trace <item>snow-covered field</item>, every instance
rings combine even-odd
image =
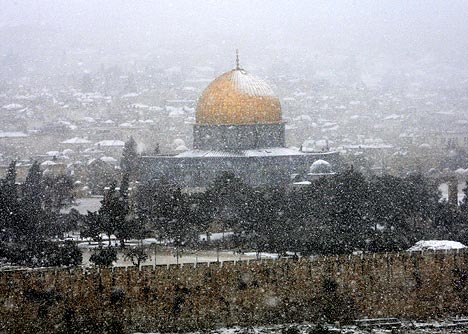
[[[155,257],[154,250],[149,252],[150,258],[141,264],[144,265],[154,265],[184,263],[214,262],[219,260],[220,262],[227,261],[237,261],[248,260],[257,258],[257,254],[254,253],[242,254],[235,253],[231,251],[191,251],[179,252],[179,258],[177,258],[177,253],[175,249],[169,248],[157,248]],[[90,248],[85,248],[83,251],[83,266],[91,266],[89,259],[93,252]],[[129,261],[125,260],[123,254],[119,252],[118,257],[118,261],[114,262],[114,266],[130,266],[133,264]],[[260,254],[261,258],[269,258],[274,255],[268,254]]]
[[[249,253],[239,253],[232,251],[222,250],[218,251],[214,250],[210,251],[206,250],[201,251],[187,250],[177,250],[173,247],[165,246],[166,242],[158,240],[154,238],[148,238],[141,240],[130,240],[126,242],[126,247],[133,247],[139,244],[147,246],[149,258],[141,265],[154,265],[184,263],[193,263],[222,261],[240,261],[263,258],[277,258],[277,254],[248,252]],[[95,242],[90,239],[81,239],[79,232],[69,232],[64,236],[66,240],[71,240],[77,242],[79,247],[83,252],[83,266],[91,266],[89,259],[92,254],[94,249],[99,247],[99,243]],[[114,266],[130,266],[133,264],[124,258],[123,252],[119,248],[118,253],[118,261],[114,262]],[[223,233],[212,233],[209,240],[220,240],[233,234],[231,232]],[[111,246],[120,247],[119,241],[111,234]],[[106,247],[109,243],[107,235],[102,234],[102,246]],[[198,239],[202,240],[206,238],[206,234],[201,234]]]

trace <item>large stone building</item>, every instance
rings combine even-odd
[[[209,84],[199,99],[196,111],[196,121],[193,127],[193,149],[176,155],[166,155],[146,156],[142,158],[141,182],[165,179],[188,188],[205,187],[224,171],[231,171],[252,186],[288,184],[295,175],[305,175],[314,161],[321,159],[329,161],[339,169],[339,157],[337,152],[305,152],[295,149],[286,148],[285,137],[285,124],[282,118],[281,103],[267,83],[242,69],[238,65],[235,69],[223,74]]]

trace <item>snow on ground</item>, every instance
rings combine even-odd
[[[209,237],[210,241],[222,240],[225,238],[230,236],[234,234],[234,232],[230,232],[229,230],[229,232],[211,233],[210,232]],[[199,240],[202,241],[206,241],[207,239],[207,235],[205,234],[200,234],[199,236]]]
[[[190,264],[197,263],[215,262],[219,260],[220,262],[229,261],[236,261],[253,260],[257,258],[255,255],[244,254],[240,254],[229,251],[179,251],[179,256],[177,259],[177,253],[176,249],[162,246],[158,246],[149,251],[150,258],[141,264],[144,265],[163,265],[180,263],[186,263]],[[87,267],[92,265],[89,259],[93,252],[90,248],[86,249],[83,249],[83,260],[82,265]],[[118,261],[113,263],[117,267],[126,266],[132,266],[131,261],[125,260],[123,255],[120,251],[118,257]],[[154,250],[156,250],[156,257],[154,254]]]
[[[447,183],[443,183],[439,185],[438,189],[441,193],[442,194],[441,199],[447,201],[448,199],[448,185]],[[463,190],[467,185],[468,184],[464,181],[458,183],[458,200],[459,204],[462,200],[463,201],[465,195],[464,194]]]
[[[62,210],[61,212],[63,213],[67,213],[73,208],[79,211],[80,214],[87,214],[89,210],[90,212],[94,212],[98,211],[101,206],[101,202],[103,198],[102,196],[96,196],[94,197],[82,198],[76,199],[76,203],[73,205]]]
[[[415,251],[436,250],[446,250],[461,249],[466,248],[466,246],[459,242],[447,240],[420,240],[422,241],[418,241],[415,245],[408,249],[408,251]]]
[[[207,330],[191,332],[189,333],[198,334],[202,333],[207,334],[280,334],[289,333],[288,329],[297,328],[297,334],[304,334],[311,333],[315,326],[314,324],[282,324],[284,325],[260,326],[244,327],[222,328],[211,330]],[[467,333],[467,327],[454,328],[444,327],[452,321],[444,322],[418,323],[404,320],[402,328],[396,330],[396,333],[414,334],[450,334]],[[355,326],[343,326],[340,328],[330,325],[325,326],[329,329],[328,333],[353,334],[388,334],[395,333],[390,329],[380,329],[376,328],[372,329],[360,329]],[[135,332],[134,334],[143,334]],[[157,332],[147,334],[156,334]]]

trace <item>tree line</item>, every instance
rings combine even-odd
[[[30,266],[44,266],[75,265],[81,263],[81,251],[72,242],[55,242],[56,238],[65,232],[77,227],[75,218],[71,215],[62,215],[59,210],[73,201],[73,180],[67,175],[43,175],[38,163],[34,162],[30,168],[24,184],[16,184],[16,164],[13,160],[9,166],[5,179],[0,179],[0,258],[14,264]]]
[[[30,266],[75,265],[81,263],[81,252],[74,242],[59,241],[65,231],[80,231],[82,237],[99,242],[99,247],[91,259],[96,265],[110,265],[117,259],[117,251],[109,236],[114,236],[120,248],[125,249],[125,255],[137,265],[148,258],[144,248],[126,248],[126,240],[153,237],[178,249],[185,248],[215,247],[216,243],[200,240],[199,235],[203,233],[209,238],[210,233],[225,231],[232,232],[222,246],[234,250],[280,253],[295,252],[303,255],[322,254],[345,254],[358,251],[367,252],[400,251],[408,248],[420,239],[448,239],[468,243],[468,201],[464,200],[460,206],[452,206],[441,200],[437,185],[421,175],[415,174],[403,178],[391,176],[366,176],[352,169],[330,176],[320,178],[303,187],[250,187],[232,173],[224,172],[202,193],[188,193],[166,180],[139,184],[136,188],[130,189],[132,176],[125,171],[119,185],[114,181],[106,190],[99,210],[82,215],[74,209],[65,214],[59,211],[73,201],[73,180],[68,176],[43,175],[37,162],[32,165],[24,183],[17,184],[15,163],[11,162],[5,179],[0,179],[0,258],[10,263]]]
[[[398,251],[407,249],[420,239],[447,239],[468,242],[468,204],[465,200],[460,207],[454,207],[442,200],[437,184],[417,173],[404,178],[387,175],[366,177],[352,168],[336,175],[321,178],[304,187],[271,187],[251,188],[231,173],[223,173],[205,192],[197,194],[184,194],[176,187],[164,182],[140,185],[136,197],[136,215],[143,223],[150,226],[162,236],[176,240],[180,244],[194,243],[195,234],[215,228],[234,232],[229,246],[236,249],[278,253],[295,252],[305,255],[316,254],[345,254],[357,251],[370,252]]]

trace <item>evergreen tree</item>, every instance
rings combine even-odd
[[[18,200],[18,196],[16,182],[16,162],[12,161],[9,166],[5,180],[0,180],[0,231],[4,231],[3,232],[0,239],[7,240],[12,237],[11,233],[12,233],[11,229],[14,225],[18,218],[19,213]]]
[[[125,143],[122,154],[121,165],[122,172],[129,175],[132,180],[137,176],[139,165],[139,156],[137,152],[137,145],[133,137],[130,137],[128,141]]]
[[[44,199],[44,208],[49,211],[59,213],[62,208],[72,204],[74,199],[73,190],[73,180],[70,176],[66,175],[48,175],[43,177]]]
[[[207,213],[211,218],[212,222],[219,224],[224,228],[228,227],[236,229],[243,223],[244,210],[248,209],[247,205],[252,189],[245,185],[241,179],[237,177],[231,172],[223,172],[220,176],[216,178],[211,186],[207,190],[204,195],[205,197],[204,202],[206,206]]]
[[[42,182],[42,172],[37,161],[32,164],[29,170],[25,181],[22,187],[21,195],[19,205],[19,214],[14,226],[15,232],[16,240],[22,242],[32,243],[45,238],[47,229],[45,213],[42,208],[43,193]]]
[[[137,230],[140,225],[136,221],[131,211],[129,200],[129,174],[125,173],[122,179],[120,187],[118,201],[115,205],[117,212],[113,212],[117,217],[118,222],[116,226],[115,232],[116,238],[120,241],[121,247],[125,247],[125,240],[135,236],[139,234]]]
[[[177,248],[181,248],[194,241],[195,241],[197,236],[196,229],[192,222],[192,216],[189,204],[185,195],[181,193],[180,188],[176,188],[171,197],[170,207],[166,219],[166,223],[164,227],[165,236],[173,241],[173,245]]]
[[[108,267],[112,266],[113,262],[117,261],[117,250],[113,247],[108,247],[102,248],[102,246],[98,247],[100,248],[95,249],[93,253],[90,258],[90,261],[99,267]]]
[[[81,227],[80,234],[81,238],[90,238],[94,241],[101,243],[102,239],[101,233],[103,230],[98,212],[90,212],[89,210],[83,222],[83,226]]]
[[[23,186],[22,195],[22,206],[27,209],[32,215],[39,214],[42,208],[43,195],[42,180],[42,172],[39,164],[36,160],[30,168],[27,176]]]
[[[99,225],[103,232],[107,233],[109,247],[111,245],[111,235],[114,235],[119,223],[121,216],[121,209],[119,201],[119,194],[116,190],[116,186],[113,182],[110,187],[105,194],[103,199],[101,202],[101,207],[98,212],[99,218]]]
[[[463,196],[463,198],[460,205],[460,210],[465,213],[468,213],[468,186],[463,189],[464,198]]]

